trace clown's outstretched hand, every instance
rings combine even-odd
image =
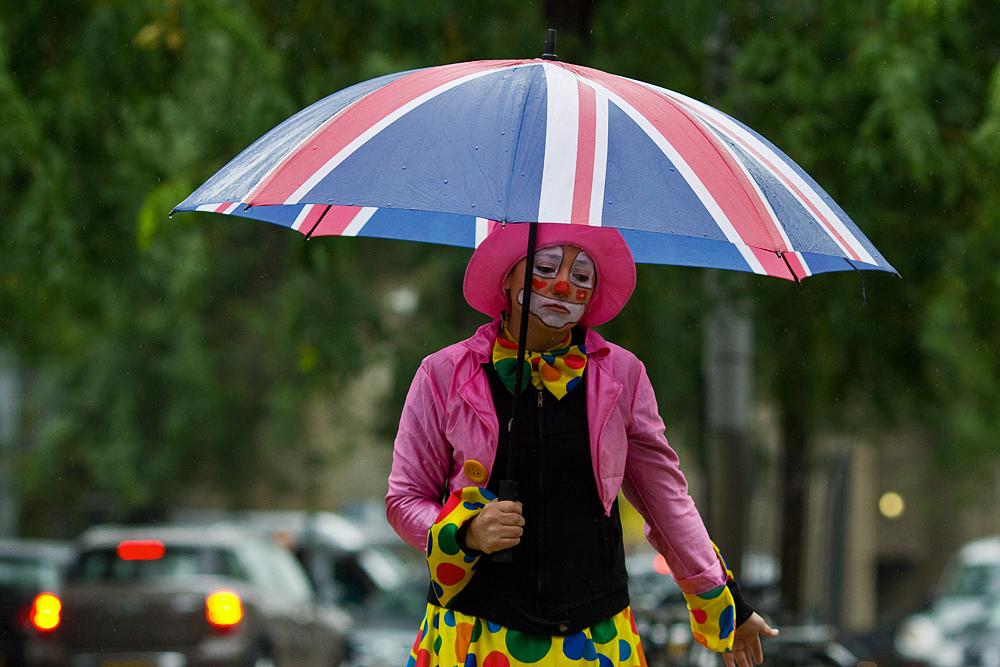
[[[771,638],[778,636],[778,630],[770,627],[758,613],[754,612],[748,619],[735,629],[732,650],[723,654],[726,667],[750,667],[754,664],[761,665],[763,660],[763,652],[760,641],[760,637]]]

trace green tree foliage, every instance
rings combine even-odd
[[[468,59],[538,56],[543,48],[546,13],[559,4],[389,0],[277,3],[260,0],[94,0],[49,6],[0,0],[0,340],[14,348],[34,377],[18,476],[29,513],[60,506],[73,517],[81,497],[95,491],[122,509],[166,508],[181,489],[216,483],[234,504],[274,473],[265,465],[276,452],[301,447],[301,408],[310,395],[333,390],[368,361],[369,350],[388,350],[398,358],[396,406],[419,358],[468,332],[483,319],[464,305],[457,288],[469,252],[403,243],[340,239],[305,240],[280,228],[207,214],[166,216],[169,209],[249,143],[292,113],[346,85],[389,72]],[[870,305],[861,307],[861,278],[853,273],[820,276],[797,285],[750,277],[729,277],[731,290],[754,304],[761,389],[797,411],[811,430],[827,424],[870,432],[911,417],[936,433],[940,460],[958,471],[992,450],[999,423],[995,398],[1000,368],[994,325],[1000,312],[1000,168],[1000,86],[997,14],[985,0],[815,0],[807,3],[602,0],[588,4],[591,26],[559,33],[560,58],[669,87],[717,105],[772,139],[834,196],[904,276],[864,275]],[[642,266],[636,297],[605,332],[647,361],[667,421],[698,433],[701,317],[707,306],[698,270]],[[386,318],[380,297],[401,285],[418,290],[420,309],[409,320]]]

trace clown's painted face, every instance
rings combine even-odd
[[[547,247],[536,251],[532,281],[533,294],[530,305],[530,312],[544,325],[552,329],[565,329],[574,325],[581,319],[593,295],[596,279],[596,268],[593,261],[586,252],[574,246],[565,245]],[[524,262],[522,261],[511,272],[505,284],[508,289],[523,285]],[[517,292],[517,304],[523,304],[523,286]]]

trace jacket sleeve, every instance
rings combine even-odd
[[[629,406],[631,418],[627,423],[628,449],[623,487],[624,495],[644,518],[647,539],[664,557],[687,602],[693,634],[699,643],[714,651],[726,652],[732,649],[736,610],[732,589],[727,584],[733,577],[709,536],[692,498],[688,494],[687,482],[680,470],[677,454],[667,442],[651,384],[640,362],[636,361],[638,369]]]
[[[399,429],[394,444],[392,468],[389,476],[386,500],[388,521],[399,535],[407,542],[418,549],[425,550],[428,532],[442,508],[442,502],[447,495],[451,464],[451,446],[446,440],[442,427],[444,416],[444,401],[424,366],[426,360],[417,371],[406,398],[400,419]]]
[[[689,594],[701,594],[726,584],[727,578],[726,568],[718,556],[693,499],[689,496],[686,479],[680,470],[678,456],[667,442],[651,384],[641,363],[636,360],[637,368],[632,387],[628,406],[630,418],[627,422],[628,449],[623,486],[624,495],[645,519],[647,540],[663,555],[682,591]]]

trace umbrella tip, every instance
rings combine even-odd
[[[543,59],[550,60],[558,60],[556,53],[556,30],[549,28],[546,40],[546,51],[542,56]]]

